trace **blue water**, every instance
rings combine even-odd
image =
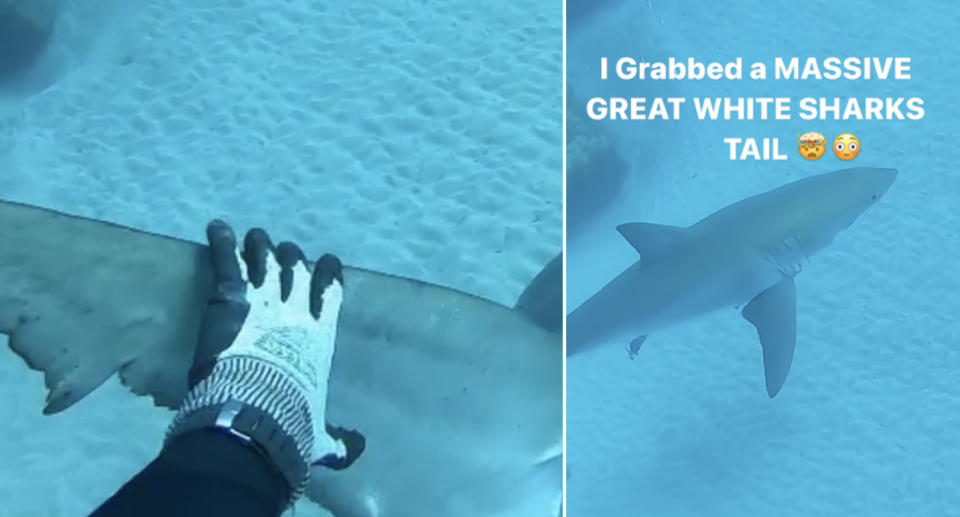
[[[612,137],[629,169],[613,193],[568,220],[568,311],[638,258],[613,227],[634,220],[686,226],[726,205],[805,176],[853,166],[894,167],[901,172],[891,190],[798,275],[798,346],[789,379],[776,399],[767,398],[756,331],[731,308],[651,335],[633,362],[620,345],[573,357],[568,364],[568,511],[570,515],[635,516],[960,516],[960,387],[956,381],[960,367],[960,283],[958,279],[960,178],[956,173],[959,105],[955,94],[960,75],[960,9],[954,3],[926,1],[908,4],[884,1],[778,3],[760,2],[616,2],[581,23],[573,19],[568,42],[568,80],[582,100],[595,96],[704,96],[921,97],[927,114],[920,121],[697,121],[689,110],[681,121],[607,121],[596,125]],[[908,56],[913,62],[909,81],[599,81],[599,57],[631,56],[649,61],[694,57],[702,61],[773,61],[774,57]],[[856,133],[863,149],[853,162],[841,162],[829,151],[820,161],[801,161],[793,145],[799,132]],[[787,161],[730,161],[723,137],[778,137]],[[607,182],[605,171],[596,170],[597,184]]]
[[[472,1],[404,2],[381,0],[361,2],[230,0],[128,2],[124,0],[64,0],[54,35],[33,69],[18,78],[16,92],[0,91],[0,197],[190,240],[203,242],[206,223],[217,216],[226,220],[241,234],[251,227],[264,227],[275,241],[294,240],[313,258],[332,251],[347,264],[446,286],[511,306],[531,279],[562,247],[562,12],[558,2],[510,2],[496,7]],[[0,393],[4,394],[0,476],[0,515],[83,515],[99,504],[155,456],[172,414],[131,393],[113,378],[70,410],[52,417],[41,416],[45,393],[43,377],[10,352],[0,335]],[[558,473],[545,489],[504,498],[507,515],[525,515],[530,505],[547,503],[552,513],[558,493]],[[453,492],[445,500],[485,516],[486,493],[468,502]],[[407,471],[406,481],[440,494],[442,488]],[[318,506],[304,498],[296,515],[318,515]],[[433,464],[409,466],[436,476]],[[509,479],[519,493],[523,484]]]

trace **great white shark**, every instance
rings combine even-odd
[[[367,448],[351,467],[340,472],[316,468],[306,495],[339,517],[387,517],[443,515],[463,517],[557,515],[562,487],[562,260],[558,256],[536,277],[513,308],[465,293],[419,281],[357,268],[344,267],[345,293],[330,381],[327,421],[363,432]],[[150,395],[158,406],[175,409],[185,394],[187,374],[204,303],[212,285],[207,246],[23,204],[0,201],[0,333],[9,335],[9,346],[32,368],[43,371],[48,392],[45,414],[67,410],[115,373],[137,394]]]
[[[650,333],[724,307],[743,307],[741,315],[756,328],[762,348],[767,393],[772,399],[780,391],[790,370],[796,341],[796,298],[794,278],[813,255],[827,246],[885,194],[899,173],[893,168],[850,168],[804,178],[729,205],[686,228],[648,223],[629,223],[618,226],[618,230],[642,257],[567,315],[567,356],[573,355],[601,345],[615,343],[627,344],[632,358]]]

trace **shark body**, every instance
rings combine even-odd
[[[617,228],[642,257],[569,314],[567,322],[567,356],[610,343],[629,343],[630,355],[635,355],[648,334],[720,308],[743,306],[742,316],[756,327],[763,351],[767,393],[772,398],[780,391],[791,366],[796,339],[796,301],[794,279],[810,257],[830,244],[838,233],[850,226],[856,218],[884,195],[897,176],[895,169],[853,168],[808,177],[731,204],[687,228],[645,223],[628,223]]]
[[[498,516],[555,515],[561,498],[562,426],[562,342],[561,337],[560,260],[554,260],[521,297],[522,307],[513,308],[451,289],[359,268],[344,267],[345,292],[329,388],[327,418],[333,424],[357,429],[367,437],[367,448],[351,467],[342,471],[314,469],[307,496],[340,517],[401,517],[417,515]],[[0,201],[0,333],[9,335],[9,346],[33,368],[43,372],[48,393],[45,414],[67,410],[115,373],[137,394],[151,396],[158,406],[175,409],[186,393],[186,381],[203,309],[212,281],[207,246],[21,204]]]

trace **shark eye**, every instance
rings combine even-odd
[[[872,200],[874,200],[874,201],[878,199],[878,195],[877,194],[873,194],[872,196]]]

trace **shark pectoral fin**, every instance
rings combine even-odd
[[[643,335],[638,337],[631,341],[628,347],[628,351],[629,357],[632,361],[637,355],[642,345],[646,341],[647,336]]]
[[[641,256],[644,261],[654,260],[668,250],[672,248],[685,236],[686,228],[649,223],[626,223],[617,226],[617,230],[636,250]]]
[[[561,332],[563,323],[563,254],[561,253],[556,256],[539,272],[525,289],[519,298],[514,308],[538,326],[552,332]]]
[[[795,285],[792,278],[786,277],[779,282],[758,295],[747,304],[742,313],[743,317],[754,325],[758,333],[762,347],[767,391],[770,398],[775,397],[785,382],[791,366],[796,340],[796,298]]]

